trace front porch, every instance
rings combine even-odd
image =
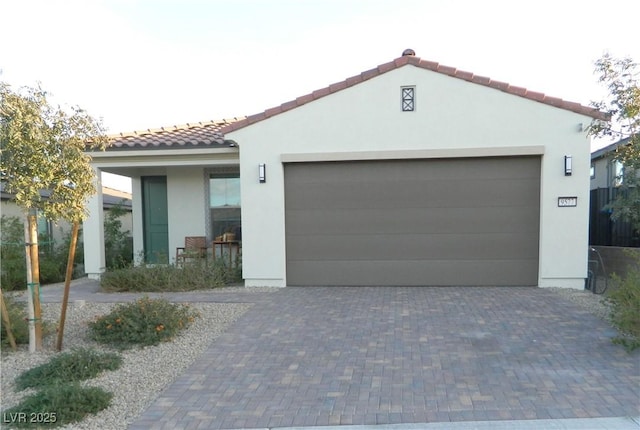
[[[239,150],[235,142],[212,139],[211,123],[178,127],[171,130],[158,130],[139,135],[123,135],[112,138],[112,145],[104,152],[92,153],[94,169],[99,186],[102,171],[132,178],[132,208],[134,261],[164,264],[175,262],[176,248],[185,246],[185,238],[191,236],[205,237],[210,257],[215,252],[214,241],[227,233],[235,233],[235,241],[242,241],[239,169]],[[103,223],[102,210],[102,196],[99,192],[88,201],[89,218],[84,222],[85,258],[85,271],[90,278],[98,279],[105,269]],[[208,140],[197,138],[200,131]]]

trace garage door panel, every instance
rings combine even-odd
[[[528,157],[511,158],[509,165],[504,164],[505,157],[483,158],[482,165],[473,165],[474,159],[393,160],[353,162],[333,162],[323,163],[322,169],[307,170],[305,166],[318,163],[296,163],[287,165],[289,177],[296,183],[343,183],[345,178],[363,182],[374,180],[381,177],[385,181],[399,181],[411,179],[431,181],[440,180],[445,177],[452,177],[451,171],[456,171],[455,177],[470,182],[480,179],[512,180],[525,178],[532,179],[539,178],[539,169],[529,163]],[[345,174],[344,167],[349,164],[349,172]],[[430,163],[429,167],[424,165],[425,161]]]
[[[292,201],[288,209],[321,209],[325,208],[366,209],[407,207],[435,208],[444,206],[451,207],[523,206],[531,204],[530,196],[538,191],[538,185],[527,179],[512,180],[508,183],[502,180],[478,180],[471,182],[455,179],[439,180],[414,182],[404,181],[393,181],[383,182],[379,181],[334,183],[332,187],[322,182],[303,184],[297,183],[287,190],[287,198]],[[522,193],[512,194],[514,187],[520,189]],[[407,201],[407,196],[414,196],[411,200]]]
[[[491,158],[301,163],[285,164],[285,208],[287,271],[287,283],[294,285],[536,285],[538,272],[540,173],[540,157],[497,157]]]
[[[369,235],[332,235],[312,236],[303,242],[291,237],[287,249],[290,262],[305,260],[330,260],[339,259],[363,261],[368,260],[396,260],[400,259],[421,260],[463,260],[475,258],[479,260],[499,259],[506,260],[524,259],[537,251],[537,243],[531,243],[525,233],[511,234],[455,234],[416,234],[394,235],[381,234]]]
[[[315,279],[314,283],[287,283],[292,286],[333,285],[358,286],[362,285],[385,286],[393,285],[424,286],[468,285],[479,286],[510,286],[533,285],[537,283],[522,284],[523,275],[531,279],[537,279],[538,261],[534,260],[515,260],[510,262],[498,261],[461,261],[453,262],[445,260],[427,262],[406,260],[400,261],[324,261],[319,264],[315,261],[299,262],[287,272],[290,279]]]
[[[320,236],[329,233],[341,235],[377,233],[382,231],[392,234],[435,233],[449,233],[453,232],[464,233],[481,231],[499,233],[536,232],[539,217],[535,206],[522,206],[506,212],[502,207],[458,208],[433,208],[427,211],[422,208],[399,208],[392,210],[378,208],[370,209],[350,209],[342,208],[330,210],[326,208],[315,210],[291,210],[287,230],[290,235],[304,234]],[[473,223],[469,223],[469,216],[473,216]],[[363,223],[364,218],[367,222]]]

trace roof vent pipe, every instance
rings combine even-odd
[[[414,50],[412,49],[405,49],[402,54],[402,56],[414,56],[416,55]]]

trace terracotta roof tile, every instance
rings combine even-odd
[[[504,82],[498,81],[494,81],[490,80],[490,81],[487,85],[487,86],[504,91],[506,92],[509,87],[509,84]],[[473,79],[472,82],[474,82]]]
[[[456,74],[457,69],[453,67],[443,65],[439,65],[436,70],[437,72],[445,74],[451,76],[455,76]]]
[[[273,108],[277,109],[281,112],[280,113],[285,111],[290,110],[298,106],[296,100],[292,100],[283,104],[280,106]],[[326,89],[328,95],[330,92],[328,88]]]
[[[320,89],[315,91],[312,93],[314,98],[318,98],[323,97],[330,94],[331,92],[329,88],[327,87]]]
[[[527,93],[527,97],[533,100],[541,102],[544,100],[545,96],[545,94],[539,92],[529,91]]]
[[[163,127],[156,129],[150,129],[139,131],[135,131],[128,133],[121,133],[109,136],[109,150],[126,149],[151,148],[192,147],[205,147],[218,146],[222,147],[229,146],[220,130],[226,126],[245,118],[234,118],[222,120],[206,122],[190,123],[169,127]]]
[[[472,81],[474,77],[474,74],[470,72],[460,71],[458,71],[456,77],[463,79],[467,81]]]
[[[264,112],[263,112],[248,116],[245,120],[249,122],[249,123],[253,123],[261,121],[267,118]]]
[[[314,100],[314,97],[312,93],[305,95],[297,98],[296,101],[297,105],[299,106],[310,102]]]
[[[436,62],[425,60],[415,56],[404,56],[387,63],[382,64],[375,68],[365,71],[358,75],[350,77],[345,80],[314,91],[308,95],[299,97],[297,99],[268,110],[269,116],[284,112],[301,105],[373,78],[382,74],[407,65],[411,65],[421,68],[450,76],[480,85],[487,86],[511,94],[552,106],[571,111],[597,119],[606,120],[610,119],[607,114],[590,107],[584,106],[577,103],[565,101],[559,98],[547,96],[543,93],[528,90],[523,87],[512,86],[505,82],[495,81],[487,77],[475,75],[471,72],[458,70],[453,67],[442,65]],[[229,133],[256,122],[253,116],[246,119],[231,123],[222,128],[222,133]]]
[[[278,114],[281,113],[281,108],[279,107],[275,107],[268,109],[265,111],[265,115],[268,117],[270,117]]]
[[[363,80],[363,79],[362,75],[358,75],[350,77],[346,81],[346,85],[349,87],[362,82]]]
[[[342,82],[335,83],[330,85],[329,88],[330,92],[334,92],[347,88],[346,83],[346,81],[340,81]]]
[[[372,69],[362,72],[360,76],[362,76],[364,82],[365,79],[366,80],[370,79],[378,75],[379,73],[377,68],[373,68],[375,69]]]
[[[526,97],[527,91],[527,89],[523,87],[512,86],[508,86],[508,90],[513,94],[515,94],[522,97]]]
[[[439,64],[436,62],[425,60],[421,60],[415,65],[418,67],[423,68],[429,70],[437,71]]]
[[[382,74],[403,66],[398,66],[393,62],[389,62],[391,63],[387,63],[379,65],[378,68],[379,73]]]
[[[472,76],[471,81],[478,84],[486,86],[488,86],[491,81],[492,80],[488,77],[473,75],[472,73]]]

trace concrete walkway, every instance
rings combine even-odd
[[[549,290],[533,288],[442,287],[438,288],[320,287],[316,288],[286,288],[274,293],[227,293],[223,291],[164,295],[176,301],[250,301],[256,305],[211,346],[188,370],[169,386],[129,429],[219,429],[332,426],[347,430],[353,425],[380,430],[451,429],[637,429],[640,414],[640,353],[629,354],[610,342],[616,332],[605,323]],[[128,301],[128,295],[98,294],[89,281],[73,288],[71,300]],[[48,301],[46,286],[42,300]]]

